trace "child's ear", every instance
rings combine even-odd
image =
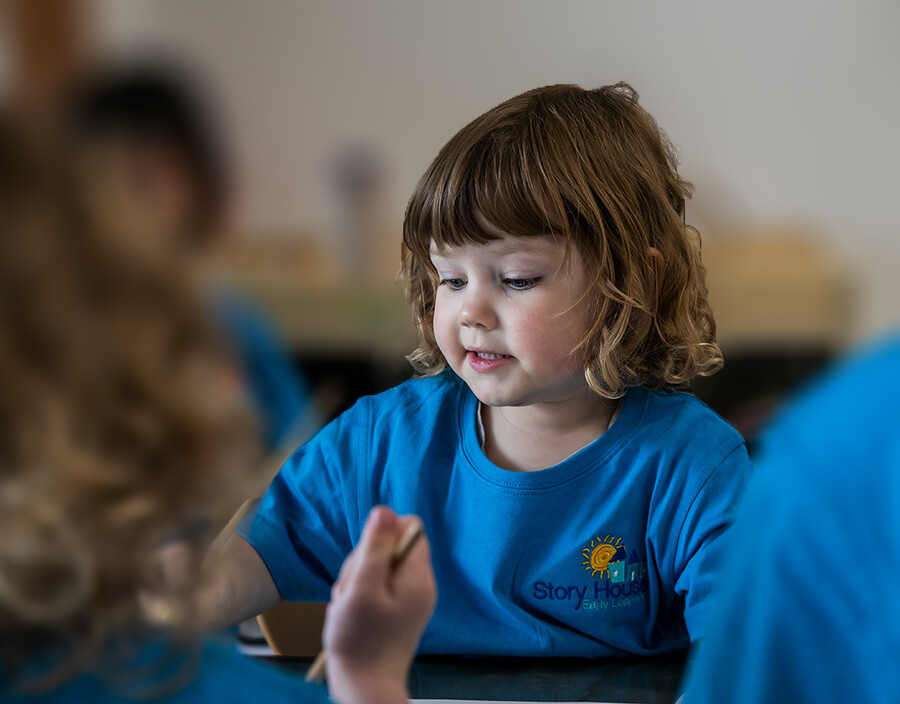
[[[666,270],[666,263],[664,258],[660,251],[653,246],[648,249],[650,264],[654,273],[654,298],[657,302],[660,296]]]

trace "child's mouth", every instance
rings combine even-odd
[[[469,366],[477,372],[489,372],[504,366],[510,362],[513,358],[512,356],[497,353],[472,350],[468,350],[467,354]]]
[[[472,351],[472,355],[473,353],[477,358],[487,360],[495,360],[505,358],[510,355],[505,355],[493,353]]]

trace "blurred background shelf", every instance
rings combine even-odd
[[[850,283],[833,252],[807,232],[785,229],[716,233],[716,238],[703,244],[703,259],[706,267],[710,302],[717,322],[719,343],[724,349],[740,353],[777,348],[839,350],[851,341],[853,294]]]
[[[298,354],[347,353],[387,356],[409,354],[415,342],[415,332],[410,311],[399,286],[389,274],[367,273],[349,279],[323,249],[312,243],[249,244],[232,245],[218,252],[213,263],[214,276],[243,292],[267,311],[279,328],[286,343]]]

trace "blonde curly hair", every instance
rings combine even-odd
[[[441,150],[419,182],[409,202],[404,220],[401,279],[418,329],[419,346],[408,358],[419,375],[436,375],[448,366],[434,338],[433,319],[438,277],[430,259],[430,249],[491,241],[498,231],[523,237],[553,234],[564,239],[569,254],[574,246],[582,257],[589,282],[583,294],[591,322],[574,353],[584,360],[584,376],[595,393],[608,398],[621,397],[629,386],[684,387],[696,375],[711,375],[724,364],[715,339],[715,322],[708,302],[698,234],[684,223],[685,202],[693,186],[678,176],[676,151],[650,115],[639,105],[637,93],[625,83],[588,90],[570,84],[537,88],[500,104],[462,128]]]
[[[210,517],[221,501],[234,506],[238,498],[225,496],[230,486],[240,491],[239,475],[258,454],[247,408],[223,380],[231,370],[183,258],[171,249],[172,238],[146,231],[137,209],[130,206],[128,191],[102,154],[82,155],[72,145],[25,128],[6,115],[0,116],[0,505],[0,644],[10,680],[37,660],[56,664],[54,681],[92,662],[109,638],[142,622],[137,598],[152,551],[170,537],[196,539],[199,547],[218,527]]]

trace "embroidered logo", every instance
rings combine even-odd
[[[622,543],[622,539],[608,535],[602,539],[598,536],[590,541],[590,545],[582,550],[583,564],[592,578],[599,573],[601,579],[606,574],[614,582],[623,582],[625,577],[625,562],[627,555],[625,547]]]
[[[590,541],[589,545],[581,550],[582,565],[588,582],[557,577],[552,579],[534,581],[532,595],[535,600],[566,603],[576,611],[590,611],[605,612],[609,610],[636,606],[646,602],[649,593],[648,564],[639,557],[635,549],[627,550],[622,538],[609,534],[602,538],[598,535]]]

